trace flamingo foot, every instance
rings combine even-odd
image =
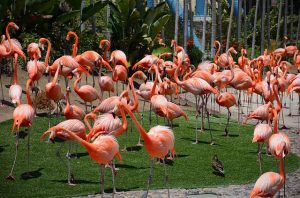
[[[192,142],[192,144],[198,144],[198,140],[194,141],[196,142]]]
[[[228,131],[229,130],[225,129],[225,136],[228,137]]]
[[[137,145],[135,146],[142,147],[143,147],[143,144],[141,143],[137,143]]]
[[[210,145],[214,145],[215,144],[213,140],[210,144]]]
[[[126,146],[120,151],[124,152],[127,152],[127,147]]]
[[[7,176],[6,179],[6,180],[15,181],[15,177],[11,174]]]
[[[77,185],[76,184],[75,179],[73,174],[72,173],[68,182],[68,185],[73,186]]]

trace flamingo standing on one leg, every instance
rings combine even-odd
[[[22,87],[18,84],[17,65],[17,59],[14,59],[14,70],[13,68],[14,73],[13,80],[13,84],[10,86],[9,91],[9,95],[12,101],[12,103],[19,105],[21,104],[20,102],[22,94]]]
[[[175,139],[174,134],[172,130],[166,127],[162,126],[156,126],[151,128],[148,133],[145,130],[140,124],[132,112],[129,108],[128,105],[121,103],[118,104],[119,109],[124,109],[129,115],[132,119],[138,130],[138,131],[144,140],[145,147],[150,156],[151,159],[150,172],[148,180],[147,190],[145,196],[146,197],[147,197],[149,190],[151,182],[152,184],[153,168],[153,159],[156,158],[163,160],[165,168],[165,180],[166,186],[168,182],[168,178],[166,170],[165,160],[164,160],[166,155],[170,152],[171,152],[173,156],[175,153],[174,145]],[[170,197],[169,191],[169,187],[168,190],[168,197]]]
[[[235,106],[233,105],[237,105],[237,103],[235,97],[232,93],[227,92],[223,92],[225,93],[218,94],[216,98],[216,102],[221,106],[226,107],[228,112],[227,121],[227,123],[225,129],[225,136],[228,136],[228,130],[227,130],[229,122],[231,116],[230,107]]]
[[[18,149],[19,145],[19,130],[21,126],[29,127],[28,128],[28,136],[27,149],[28,155],[27,153],[28,168],[29,170],[29,160],[30,140],[30,130],[34,118],[35,112],[32,106],[32,101],[30,97],[29,89],[32,84],[32,83],[31,79],[28,79],[26,83],[26,91],[28,104],[21,104],[16,107],[13,113],[13,118],[14,122],[13,123],[12,130],[13,134],[15,132],[15,128],[17,128],[16,141],[16,148],[14,160],[11,171],[10,172],[6,179],[12,180],[16,180],[15,179],[13,175],[13,172],[17,158]]]
[[[112,169],[113,183],[113,191],[114,195],[116,193],[115,182],[115,168],[113,162],[114,158],[118,157],[117,158],[121,161],[122,159],[121,155],[119,151],[119,145],[117,141],[114,136],[108,135],[101,135],[96,138],[93,142],[94,143],[90,143],[78,136],[71,131],[62,127],[54,127],[49,129],[51,131],[55,132],[59,131],[63,131],[67,134],[73,139],[77,141],[85,147],[89,154],[91,158],[99,164],[101,168],[101,193],[101,197],[104,197],[104,177],[105,165],[109,164],[110,165]]]

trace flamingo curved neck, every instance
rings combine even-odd
[[[219,55],[220,55],[220,49],[221,47],[219,41],[216,41],[217,46],[218,44],[218,49],[214,59],[214,63],[217,64]]]
[[[18,84],[18,74],[16,73],[18,73],[17,69],[18,71],[17,66],[17,60],[14,59],[13,63],[14,61],[13,68],[14,66],[13,70],[14,69],[13,84],[16,84],[14,85]]]
[[[12,54],[11,53],[13,50],[13,46],[10,36],[9,31],[10,27],[11,29],[12,23],[9,23],[6,28],[6,36],[9,42],[10,48],[9,46],[9,51],[6,51],[6,55]]]
[[[122,106],[124,109],[129,115],[136,126],[138,130],[138,131],[144,140],[146,146],[147,143],[147,145],[151,144],[151,141],[148,135],[145,130],[142,126],[137,120],[135,116],[129,109],[126,104],[123,104]]]
[[[77,79],[76,80],[74,83],[74,89],[76,93],[79,91],[78,83],[81,79],[82,77],[81,76]]]
[[[50,54],[51,53],[52,45],[51,43],[48,39],[46,40],[48,45],[47,48],[47,50],[45,59],[44,64],[45,62],[45,67],[48,67]]]
[[[282,157],[280,160],[280,176],[283,178],[284,184],[286,179],[285,173],[284,166],[284,161]]]
[[[107,45],[104,51],[103,57],[106,62],[110,61],[109,60],[107,55],[109,50],[110,50],[111,45],[109,41],[107,41],[109,40],[105,41],[106,45]]]

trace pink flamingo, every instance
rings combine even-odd
[[[86,103],[89,102],[91,103],[91,110],[93,107],[92,102],[98,99],[100,104],[101,100],[101,98],[96,89],[90,85],[84,85],[79,88],[78,86],[78,82],[81,80],[82,76],[80,74],[80,76],[74,83],[74,90],[78,95],[84,102],[85,104],[86,110],[87,112],[87,107]]]
[[[94,143],[90,143],[75,134],[70,130],[66,129],[62,127],[53,127],[48,130],[55,132],[59,131],[63,131],[67,134],[73,139],[77,141],[85,147],[89,154],[92,159],[98,163],[101,167],[101,190],[102,198],[104,195],[104,177],[105,165],[109,164],[110,165],[112,169],[113,181],[113,193],[116,193],[115,182],[115,168],[113,163],[113,159],[117,157],[121,162],[123,160],[119,151],[119,145],[117,141],[114,136],[108,135],[99,136],[92,142]]]
[[[153,168],[153,164],[154,158],[157,158],[162,159],[165,167],[165,157],[170,151],[174,157],[175,152],[174,145],[175,139],[174,134],[172,130],[168,128],[163,126],[159,126],[159,125],[151,128],[148,133],[145,130],[140,124],[132,112],[129,108],[128,105],[122,103],[118,103],[118,108],[123,109],[127,112],[132,119],[138,130],[138,131],[144,140],[146,150],[149,154],[151,159],[150,168],[150,173],[148,179],[147,191],[146,192],[145,197],[147,197],[149,190],[151,182],[152,184]],[[168,178],[166,170],[166,166],[165,169],[165,181],[167,186]],[[169,187],[168,189],[168,198],[169,196]]]
[[[22,94],[22,87],[18,84],[17,65],[17,59],[14,59],[14,70],[13,68],[14,73],[13,80],[13,84],[10,86],[9,91],[9,95],[11,99],[13,104],[17,104],[17,106],[21,104],[20,102]]]
[[[66,99],[67,103],[65,108],[64,111],[64,115],[66,119],[74,119],[83,120],[85,116],[85,112],[79,107],[75,105],[71,105],[70,102],[70,95],[69,97],[71,90],[69,86],[68,86],[66,90]]]
[[[40,140],[43,140],[49,133],[50,135],[49,140],[51,140],[54,144],[54,140],[55,136],[57,136],[62,139],[69,142],[68,150],[66,156],[68,160],[66,165],[68,170],[67,174],[68,182],[69,185],[74,185],[75,183],[75,179],[71,169],[70,160],[71,156],[70,149],[71,148],[70,141],[74,141],[76,139],[75,138],[71,136],[63,130],[59,128],[62,128],[67,129],[77,136],[85,140],[86,140],[86,135],[85,126],[80,120],[76,119],[70,119],[63,121],[58,124],[57,125],[52,127],[42,134]],[[61,158],[61,150],[64,144],[62,144],[59,148],[56,153],[57,157],[64,163],[65,163]]]
[[[128,70],[125,66],[121,65],[115,65],[114,69],[113,70],[112,76],[112,80],[116,82],[116,86],[117,96],[118,94],[118,81],[122,81],[124,82],[123,85],[123,91],[124,89],[124,84],[128,77]]]
[[[15,131],[15,128],[17,128],[16,141],[16,147],[15,155],[12,167],[10,172],[6,179],[11,180],[15,180],[14,175],[13,177],[13,172],[17,158],[17,156],[19,145],[19,130],[21,126],[27,127],[28,129],[28,136],[27,149],[28,155],[27,153],[28,168],[29,170],[29,160],[30,140],[30,130],[34,118],[35,112],[32,106],[32,102],[30,97],[29,88],[32,84],[32,83],[31,79],[28,79],[26,83],[26,90],[27,100],[28,104],[21,104],[16,107],[13,113],[13,120],[12,133],[16,132]],[[30,176],[29,173],[28,171],[28,176]]]

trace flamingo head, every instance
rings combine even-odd
[[[18,24],[17,26],[14,22],[10,22],[8,25],[8,27],[12,27],[13,29],[18,30],[19,29]]]
[[[276,156],[284,158],[285,157],[287,153],[286,145],[287,144],[283,141],[279,143],[275,149],[275,154]]]
[[[70,38],[71,36],[72,38],[72,36],[76,38],[78,38],[78,37],[75,32],[71,31],[70,31],[67,33],[66,40],[68,40],[69,42]]]

